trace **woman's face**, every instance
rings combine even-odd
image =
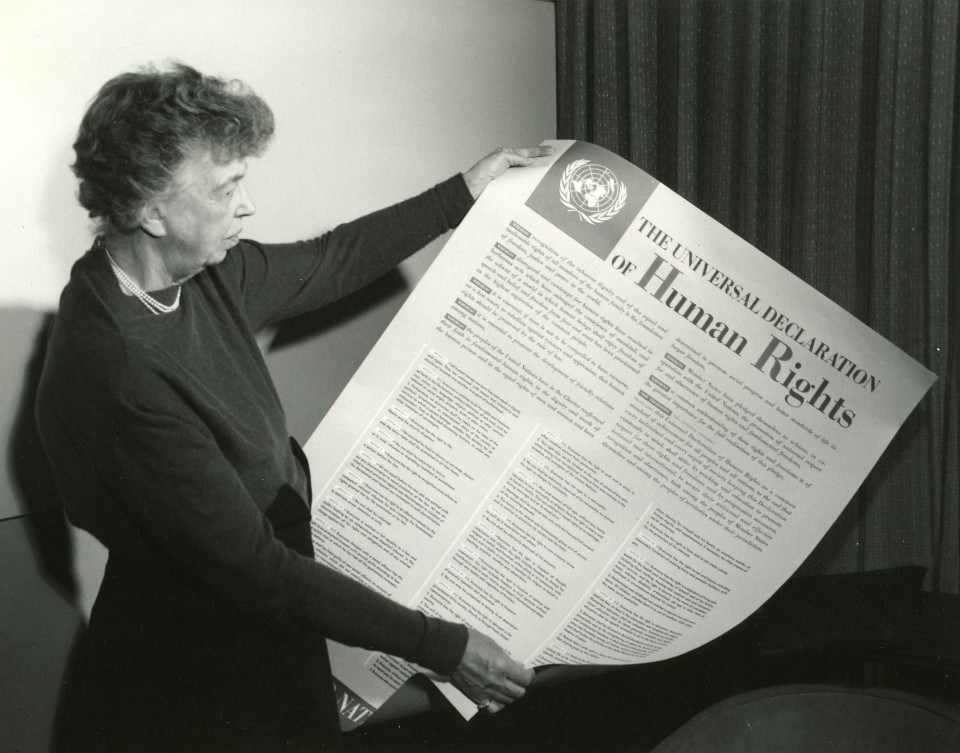
[[[246,160],[234,160],[224,164],[217,163],[208,152],[189,158],[178,168],[175,185],[179,188],[157,205],[162,218],[164,234],[160,240],[164,262],[174,282],[180,283],[199,272],[206,266],[216,264],[224,259],[228,250],[237,244],[242,227],[242,219],[256,211],[242,181],[246,171]]]

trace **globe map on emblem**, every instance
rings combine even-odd
[[[619,184],[614,173],[605,166],[590,162],[577,169],[570,178],[571,194],[570,198],[572,202],[579,210],[590,214],[607,210],[613,205],[618,196]]]

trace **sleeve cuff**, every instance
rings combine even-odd
[[[420,613],[424,623],[423,635],[417,655],[410,658],[413,662],[444,676],[448,676],[455,670],[463,656],[467,643],[468,633],[465,625],[426,616]]]
[[[459,173],[436,186],[443,210],[445,219],[449,227],[456,227],[462,220],[473,205],[474,201],[462,174]]]

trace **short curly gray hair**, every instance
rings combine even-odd
[[[170,190],[175,172],[189,155],[208,149],[216,161],[223,163],[263,153],[275,131],[273,113],[264,101],[242,82],[204,75],[186,65],[177,62],[165,70],[150,66],[114,77],[103,86],[86,111],[74,145],[76,160],[72,168],[79,181],[78,200],[92,218],[99,219],[99,231],[109,235],[126,233],[138,227],[140,212],[146,203]]]

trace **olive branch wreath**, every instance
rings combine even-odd
[[[589,163],[588,159],[580,159],[570,163],[565,170],[561,178],[559,191],[561,202],[568,210],[577,212],[580,218],[590,224],[600,224],[615,216],[625,204],[627,196],[627,188],[623,181],[619,182],[619,189],[614,203],[605,210],[592,214],[586,214],[571,202],[570,186],[574,173],[581,167]]]

